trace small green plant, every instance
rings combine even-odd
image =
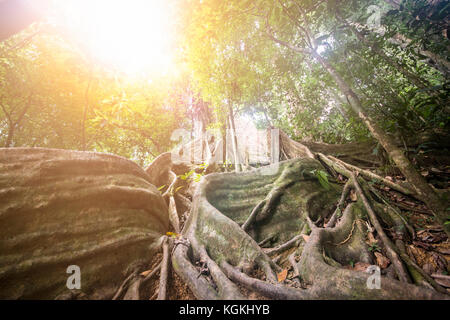
[[[306,224],[305,229],[305,234],[308,235],[310,234],[312,230],[311,229],[308,224]]]
[[[226,160],[225,160],[222,165],[222,168],[225,169],[231,170],[232,168],[232,163],[230,161]]]
[[[193,169],[186,173],[182,175],[180,175],[180,179],[185,180],[191,179],[195,182],[199,182],[204,174],[205,174],[205,168],[209,165],[205,163],[204,163],[199,166],[203,171],[202,173],[198,174],[195,172],[195,169]],[[179,190],[177,188],[177,190],[175,192]]]
[[[178,192],[179,190],[183,188],[183,186],[180,186],[176,188],[174,192],[174,194]]]
[[[330,185],[328,179],[328,173],[322,170],[321,170],[316,169],[311,171],[312,174],[315,175],[322,187],[328,191],[329,189],[330,191]]]
[[[445,220],[444,225],[449,225],[450,223],[450,216],[448,216],[446,222]],[[448,211],[450,208],[447,208],[447,212]]]
[[[374,243],[370,245],[368,249],[369,251],[375,253],[373,252],[379,251],[377,252],[381,252],[381,248],[379,247],[377,243]]]
[[[350,260],[349,264],[353,269],[355,264],[353,260]]]
[[[209,164],[205,162],[205,163],[200,164],[199,167],[201,169],[204,171],[206,170]]]
[[[180,176],[180,179],[185,180],[189,180],[187,179],[195,173],[195,170],[194,169]]]

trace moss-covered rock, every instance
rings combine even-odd
[[[0,299],[29,298],[52,299],[69,291],[66,286],[68,265],[78,265],[81,270],[81,292],[91,298],[110,298],[129,272],[149,262],[161,236],[168,230],[168,220],[167,207],[158,190],[150,182],[150,178],[138,165],[121,157],[99,153],[44,149],[0,149]]]

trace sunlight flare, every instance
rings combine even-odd
[[[92,58],[97,61],[108,65],[127,74],[158,73],[168,73],[172,67],[172,34],[170,22],[170,9],[167,2],[155,0],[129,0],[125,1],[109,0],[94,0],[84,1],[67,0],[57,2],[60,13],[60,23],[64,24],[75,37],[77,41],[81,40]]]

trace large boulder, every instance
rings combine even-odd
[[[0,299],[36,298],[51,299],[74,293],[66,287],[66,281],[71,274],[65,273],[70,265],[80,266],[81,275],[81,288],[77,293],[93,299],[111,298],[124,279],[131,273],[148,266],[162,236],[169,227],[167,207],[158,190],[151,184],[149,175],[133,162],[117,156],[90,152],[44,149],[15,148],[0,150]]]

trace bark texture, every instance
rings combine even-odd
[[[81,288],[77,294],[93,299],[110,299],[127,276],[148,264],[154,251],[159,247],[161,236],[167,232],[169,224],[166,204],[157,189],[150,182],[150,177],[135,163],[117,156],[88,152],[45,149],[19,149],[0,149],[0,299],[37,298],[41,299],[66,298],[75,298],[73,291],[67,289],[66,281],[71,274],[66,273],[67,266],[76,265],[81,268]]]

